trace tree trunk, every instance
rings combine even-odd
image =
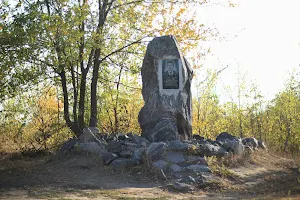
[[[291,135],[291,118],[290,120],[286,122],[286,128],[287,134],[286,139],[284,145],[284,152],[286,152],[288,145],[289,139]]]
[[[77,137],[81,134],[82,131],[81,130],[78,126],[79,125],[74,123],[70,120],[69,109],[68,92],[67,86],[67,82],[66,78],[65,71],[63,71],[60,73],[59,74],[61,78],[61,82],[63,91],[64,101],[64,118],[68,127],[75,133]]]
[[[79,100],[78,121],[78,125],[80,129],[83,129],[85,126],[84,116],[85,110],[85,104],[86,86],[86,82],[88,69],[83,69],[82,71],[80,83],[80,95]]]
[[[119,87],[121,79],[122,72],[123,68],[123,66],[121,66],[119,73],[119,75],[117,85],[117,94],[114,108],[115,124],[114,132],[117,133],[119,130],[119,122],[117,109],[118,107],[119,91]]]
[[[94,62],[93,73],[92,77],[91,90],[91,112],[89,126],[92,127],[97,127],[97,85],[99,74],[99,69],[100,63],[99,59],[100,55],[100,49],[98,49],[95,51]]]

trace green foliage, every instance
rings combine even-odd
[[[216,87],[217,79],[214,72],[209,72],[206,81],[201,83],[200,87],[198,86],[199,91],[198,96],[193,102],[193,133],[209,138],[215,138],[221,132],[226,131],[236,136],[240,136],[241,128],[244,137],[255,137],[266,142],[269,149],[291,153],[295,154],[299,154],[300,150],[300,99],[299,75],[295,73],[291,74],[290,78],[287,82],[285,89],[278,93],[274,99],[270,102],[265,102],[257,85],[253,84],[248,88],[246,82],[244,82],[242,92],[246,95],[240,96],[240,100],[247,99],[247,101],[236,103],[232,97],[232,101],[222,104],[218,103],[218,96],[215,92],[214,88]]]

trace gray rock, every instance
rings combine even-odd
[[[190,185],[185,183],[175,182],[173,185],[173,187],[176,191],[181,192],[188,192],[194,190],[194,188]]]
[[[196,181],[193,177],[189,176],[185,177],[184,177],[179,180],[180,184],[181,183],[193,184],[197,182]]]
[[[96,127],[87,127],[89,128],[84,128],[82,134],[78,137],[80,138],[78,138],[80,142],[101,142],[101,140],[99,134],[99,129]]]
[[[158,161],[152,163],[152,167],[159,170],[164,170],[164,172],[167,168],[168,164],[166,161],[162,160],[158,160]]]
[[[139,164],[143,164],[145,162],[146,150],[145,148],[139,148],[141,149],[136,149],[134,150],[131,158],[133,164],[134,163]]]
[[[126,158],[130,158],[132,156],[133,152],[132,151],[128,149],[125,149],[123,150],[119,153],[120,157]]]
[[[260,148],[266,150],[267,148],[267,147],[263,141],[259,140],[258,141],[258,148]]]
[[[108,144],[108,151],[115,153],[119,153],[123,150],[122,148],[122,144],[120,142],[114,141],[110,141]]]
[[[194,145],[186,143],[185,143],[178,140],[173,141],[169,142],[169,148],[167,148],[171,151],[178,151],[185,152],[189,151],[189,149]]]
[[[187,156],[186,159],[185,163],[189,164],[189,165],[193,164],[208,165],[208,164],[204,158],[199,156]]]
[[[133,139],[136,143],[137,144],[141,146],[147,147],[150,143],[148,140],[143,137],[139,136],[135,134],[133,134]]]
[[[191,121],[191,83],[193,73],[187,61],[182,54],[176,40],[173,36],[165,36],[154,38],[148,45],[141,72],[143,85],[142,88],[142,93],[145,103],[144,107],[140,111],[138,120],[142,130],[142,136],[152,142],[163,141],[170,141],[178,139],[191,139],[192,130]]]
[[[254,149],[255,150],[257,150],[259,145],[257,140],[255,138],[251,137],[249,138],[243,138],[242,141],[243,145],[246,145]]]
[[[227,150],[222,147],[218,145],[214,145],[207,142],[197,145],[197,151],[198,151],[200,155],[205,156],[203,155],[208,156],[213,156],[222,157],[227,155],[228,154]]]
[[[179,163],[181,163],[185,161],[185,160],[184,156],[182,152],[167,152],[165,159],[170,162],[178,164]]]
[[[198,186],[199,187],[205,186],[204,185],[206,182],[205,177],[204,179],[203,174],[202,174],[195,179],[196,183]]]
[[[127,166],[131,165],[131,161],[130,159],[122,158],[118,158],[114,160],[113,160],[110,165],[111,166],[115,168],[123,168]]]
[[[227,132],[223,132],[219,134],[216,138],[217,141],[229,141],[227,140],[231,141],[236,140],[239,138],[237,137],[232,135]]]
[[[97,154],[101,153],[104,149],[103,145],[102,147],[100,146],[99,145],[97,142],[87,142],[85,143],[79,143],[79,145],[78,145],[80,149],[81,150],[96,154]]]
[[[147,152],[147,157],[150,162],[152,162],[156,160],[159,160],[161,158],[167,147],[168,146],[164,143],[162,142],[158,142],[160,143],[153,143],[148,147]]]
[[[211,172],[210,168],[206,165],[191,165],[187,167],[184,168],[195,172]]]
[[[169,167],[172,173],[180,172],[182,169],[181,167],[176,164],[171,164],[170,167]]]
[[[244,146],[240,139],[239,140],[229,141],[224,142],[223,146],[225,150],[226,149],[229,153],[229,151],[233,152],[234,155],[243,155],[244,151]]]
[[[78,142],[78,139],[74,138],[70,139],[63,143],[59,150],[59,153],[63,155],[64,154],[70,153],[71,151]]]
[[[110,164],[113,160],[117,159],[119,157],[115,154],[110,152],[104,151],[103,150],[100,154],[100,158],[101,157],[104,164],[106,165]]]
[[[130,142],[122,142],[122,146],[123,145],[127,147],[125,148],[134,149],[138,147],[138,144]]]
[[[133,139],[133,135],[135,135],[131,132],[130,132],[126,134],[130,139]]]

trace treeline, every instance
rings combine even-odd
[[[216,73],[211,73],[209,80],[202,84],[201,91],[195,96],[199,96],[193,102],[193,132],[208,138],[215,138],[221,132],[226,131],[240,137],[255,137],[266,142],[269,148],[281,152],[300,153],[300,83],[299,74],[293,72],[287,81],[284,89],[278,93],[272,100],[266,101],[259,88],[256,84],[245,84],[245,80],[236,81],[244,83],[237,86],[238,90],[237,94],[235,98],[233,93],[227,93],[230,97],[231,101],[221,104],[219,101],[219,96],[214,89],[217,83],[218,78]]]
[[[277,151],[291,153],[300,153],[300,88],[299,81],[295,73],[291,76],[283,90],[277,94],[273,100],[269,101],[265,101],[259,89],[256,85],[243,86],[243,90],[244,98],[240,97],[243,102],[237,103],[240,100],[228,102],[221,104],[219,100],[219,95],[214,91],[219,77],[214,73],[209,73],[206,81],[197,86],[198,93],[194,90],[193,107],[193,133],[198,134],[207,138],[215,138],[220,132],[225,131],[241,137],[255,137],[266,142],[269,148]],[[39,89],[19,95],[4,102],[1,117],[1,123],[0,128],[2,144],[13,145],[19,149],[50,149],[58,146],[67,139],[76,135],[67,127],[63,117],[63,106],[61,93],[58,88],[45,84]],[[101,132],[111,134],[132,132],[140,135],[140,128],[137,120],[139,111],[143,104],[140,85],[137,80],[138,75],[133,76],[125,78],[118,84],[112,83],[106,83],[107,87],[99,90],[98,97],[98,120],[99,128]],[[88,119],[89,112],[85,115]]]

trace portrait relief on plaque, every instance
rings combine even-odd
[[[164,59],[166,60],[162,60],[162,75],[163,85],[163,89],[179,89],[179,64],[178,59]]]

